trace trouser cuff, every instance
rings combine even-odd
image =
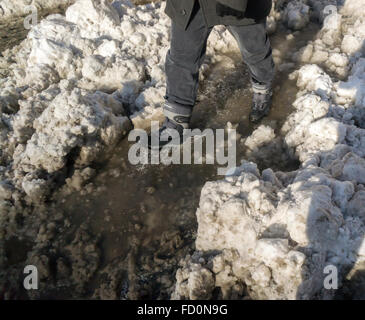
[[[260,82],[253,78],[251,79],[252,87],[254,93],[267,94],[271,92],[272,86],[271,82],[269,83],[264,83]]]
[[[271,92],[271,84],[260,84],[252,82],[252,88],[254,93],[265,94],[267,94]]]

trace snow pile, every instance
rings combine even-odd
[[[245,149],[245,159],[250,161],[254,161],[262,166],[268,167],[274,163],[278,164],[283,163],[287,163],[291,160],[286,149],[283,139],[275,133],[276,125],[275,123],[271,123],[272,127],[267,125],[261,125],[253,131],[251,135],[245,139],[243,144]]]
[[[39,10],[51,10],[58,7],[66,7],[76,1],[74,0],[31,0],[33,1],[25,0],[2,0],[0,4],[0,20],[12,18],[22,16],[28,15],[31,13],[30,6],[33,6]]]
[[[244,145],[252,151],[255,151],[264,145],[268,143],[274,139],[275,135],[274,131],[271,127],[263,125],[260,125],[246,140]]]
[[[339,14],[335,29],[329,29],[326,22],[315,41],[292,57],[309,62],[323,55],[327,57],[322,65],[306,64],[291,75],[301,90],[294,104],[295,112],[291,114],[281,130],[285,136],[285,142],[292,154],[299,158],[302,166],[297,171],[285,173],[266,169],[260,173],[255,164],[245,161],[233,175],[221,181],[207,182],[202,191],[197,216],[199,223],[195,255],[186,257],[177,273],[174,299],[240,298],[248,296],[255,299],[288,299],[333,298],[337,291],[324,286],[326,266],[337,267],[339,285],[365,270],[365,217],[364,213],[365,175],[364,60],[364,18],[355,11],[365,7],[365,0],[347,0],[343,8],[338,6]],[[250,149],[255,150],[255,141],[262,145],[267,143],[265,136],[274,138],[272,131],[262,126],[246,144]],[[328,32],[336,36],[329,43]]]
[[[76,89],[60,93],[33,123],[34,132],[26,145],[21,144],[15,149],[13,157],[16,177],[25,175],[18,187],[22,187],[26,194],[34,200],[42,196],[42,192],[48,192],[47,181],[39,179],[37,173],[45,171],[51,174],[63,169],[67,165],[68,157],[73,150],[77,149],[78,156],[74,163],[75,167],[86,167],[94,162],[105,152],[111,151],[120,138],[121,134],[126,133],[130,126],[128,118],[122,116],[123,112],[122,104],[111,97],[100,92],[92,94]],[[14,122],[25,120],[20,117]],[[45,187],[38,191],[41,185]]]
[[[301,1],[293,1],[289,3],[288,4],[284,12],[284,20],[286,21],[287,25],[290,29],[297,30],[303,29],[308,23],[309,21],[309,14],[310,10],[309,6],[304,3]]]

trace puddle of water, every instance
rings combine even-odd
[[[215,166],[195,165],[178,165],[168,166],[150,165],[144,168],[131,165],[128,160],[128,152],[130,145],[126,139],[120,143],[113,156],[94,181],[95,186],[105,186],[104,191],[95,196],[92,195],[86,198],[79,198],[72,195],[67,199],[63,207],[74,223],[78,223],[71,217],[77,217],[78,222],[85,221],[89,224],[94,234],[102,234],[103,258],[103,264],[107,264],[114,259],[125,257],[131,248],[131,236],[138,236],[142,249],[160,238],[163,233],[171,230],[175,230],[181,227],[192,230],[196,228],[196,224],[193,218],[199,201],[201,187],[207,181],[215,178],[216,170]]]

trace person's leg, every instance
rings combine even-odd
[[[252,25],[242,26],[229,26],[228,29],[237,41],[243,57],[244,61],[247,65],[250,71],[252,79],[253,88],[260,89],[270,88],[275,74],[275,67],[272,55],[272,51],[270,41],[266,29],[266,20],[264,20]]]
[[[253,91],[253,102],[250,114],[250,121],[257,122],[269,113],[272,102],[272,82],[274,77],[275,69],[270,42],[266,30],[266,21],[262,21],[253,25],[243,26],[229,26],[229,30],[236,39],[238,43],[245,62],[247,64],[250,71]]]
[[[207,28],[199,2],[196,0],[191,20],[186,30],[185,30],[172,21],[171,32],[171,45],[166,57],[165,70],[166,74],[167,84],[165,99],[166,99],[163,109],[165,120],[162,126],[158,132],[159,141],[158,145],[153,145],[152,132],[149,140],[149,148],[161,148],[168,143],[172,143],[171,139],[177,131],[180,140],[172,142],[179,144],[182,142],[184,128],[185,129],[189,128],[189,124],[192,112],[196,99],[199,81],[199,70],[204,60],[208,38],[212,28]]]
[[[186,30],[185,30],[172,21],[171,32],[171,45],[166,57],[165,70],[167,79],[166,100],[164,111],[165,115],[171,120],[175,119],[185,125],[189,122],[193,107],[195,103],[197,94],[199,79],[199,70],[205,57],[207,40],[212,28],[207,28],[205,22],[202,12],[198,2],[196,2],[192,18]]]

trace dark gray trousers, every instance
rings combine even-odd
[[[202,10],[199,6],[195,10],[194,14],[186,30],[185,30],[172,21],[171,34],[171,46],[166,58],[165,68],[167,79],[167,84],[166,97],[167,102],[176,106],[181,105],[193,107],[196,100],[199,78],[199,70],[204,60],[208,38],[212,28],[206,26]],[[274,76],[274,63],[272,57],[272,52],[270,42],[265,28],[266,21],[261,21],[256,24],[243,26],[226,26],[237,41],[245,63],[247,64],[251,74],[253,87],[259,90],[264,90],[270,87]],[[179,114],[178,109],[175,113]]]

